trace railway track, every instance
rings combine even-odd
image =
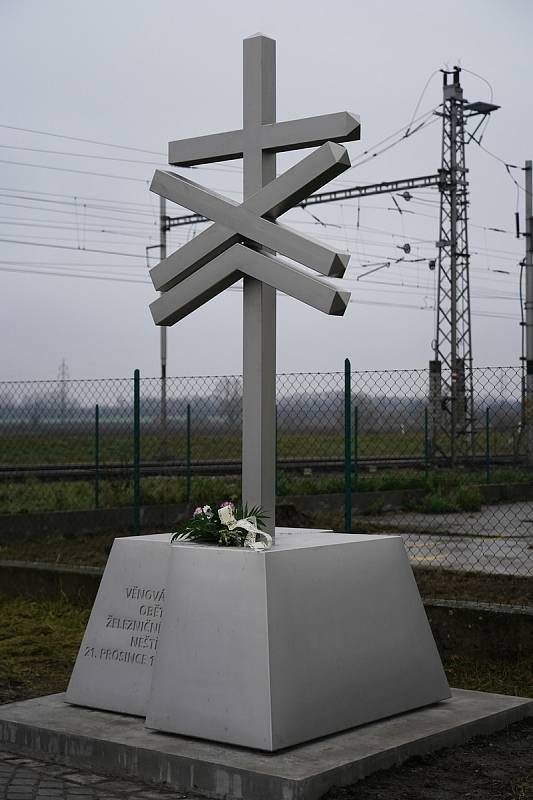
[[[221,459],[195,460],[189,465],[183,460],[146,461],[140,464],[141,477],[183,477],[188,474],[209,476],[232,475],[240,474],[242,466],[241,460]],[[93,480],[95,476],[95,465],[86,463],[71,463],[60,465],[0,465],[0,481],[25,481],[33,479],[48,481],[65,480],[69,481],[84,480]],[[344,469],[344,458],[320,458],[282,459],[277,461],[278,470],[312,474],[342,473]],[[424,469],[426,463],[424,457],[384,457],[359,458],[357,462],[358,471],[368,472],[391,469]],[[129,478],[133,471],[133,463],[110,462],[100,465],[99,474],[101,479],[114,479]],[[493,455],[490,462],[491,466],[521,466],[524,460],[513,455]],[[482,469],[487,465],[484,455],[468,459],[464,467]],[[449,465],[443,458],[432,465],[442,469]]]

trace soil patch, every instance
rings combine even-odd
[[[79,536],[67,535],[58,535],[30,538],[24,540],[11,542],[6,538],[0,539],[0,560],[15,560],[33,562],[42,562],[50,564],[82,566],[105,566],[113,542],[116,534],[108,533],[106,534],[92,534]]]
[[[332,789],[323,800],[459,800],[531,800],[533,796],[533,719],[528,719],[492,736],[475,739],[463,745],[427,756],[412,758],[402,766],[378,773],[357,784],[341,789]]]
[[[533,577],[523,576],[489,574],[473,572],[466,572],[434,567],[428,568],[414,566],[413,569],[421,596],[430,599],[450,599],[523,606],[533,606]]]

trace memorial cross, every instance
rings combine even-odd
[[[163,293],[150,307],[157,325],[171,325],[238,280],[244,278],[243,323],[243,424],[242,497],[247,506],[262,506],[268,515],[268,533],[275,533],[276,348],[276,290],[280,290],[328,314],[343,315],[350,293],[340,291],[322,278],[313,276],[299,264],[331,277],[342,277],[350,256],[332,250],[274,221],[282,214],[351,165],[346,150],[335,143],[360,139],[359,118],[347,112],[276,123],[276,88],[275,41],[259,34],[244,40],[243,57],[243,129],[169,143],[169,164],[184,167],[243,157],[243,201],[240,205],[172,172],[156,171],[151,187],[154,192],[213,220],[215,223],[151,270],[153,285]],[[319,147],[292,168],[276,178],[276,152]],[[280,253],[298,264],[279,259],[273,253]]]

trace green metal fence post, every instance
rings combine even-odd
[[[429,476],[429,415],[427,407],[424,410],[424,468],[425,480],[427,483]]]
[[[95,426],[94,430],[95,440],[95,507],[98,511],[100,504],[100,437],[99,414],[99,404],[95,404]]]
[[[133,531],[134,535],[140,535],[140,433],[140,372],[137,368],[134,372],[134,408],[133,431]]]
[[[191,408],[190,404],[187,404],[186,423],[186,496],[187,502],[190,502],[192,490],[192,475],[191,452],[192,439],[191,438]]]
[[[358,464],[359,442],[359,429],[358,410],[358,406],[356,405],[353,410],[354,419],[353,420],[353,443],[354,447],[353,458],[353,484],[354,490],[357,490],[358,482]]]
[[[345,359],[345,364],[344,375],[345,379],[344,392],[344,525],[346,532],[351,533],[351,367],[349,359]]]
[[[278,406],[276,402],[275,415],[275,497],[278,498]]]
[[[486,482],[490,484],[491,476],[490,453],[490,411],[488,406],[486,409],[485,433],[486,443]]]

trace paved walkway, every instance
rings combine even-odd
[[[174,800],[178,798],[193,798],[174,790],[157,789],[141,784],[123,780],[113,780],[106,776],[18,756],[0,750],[0,800],[127,800]]]
[[[486,506],[480,511],[437,514],[426,514],[405,511],[365,516],[362,520],[384,526],[388,525],[401,531],[410,531],[401,533],[411,561],[422,566],[434,566],[466,571],[474,570],[488,574],[505,574],[517,576],[533,576],[533,502]]]

